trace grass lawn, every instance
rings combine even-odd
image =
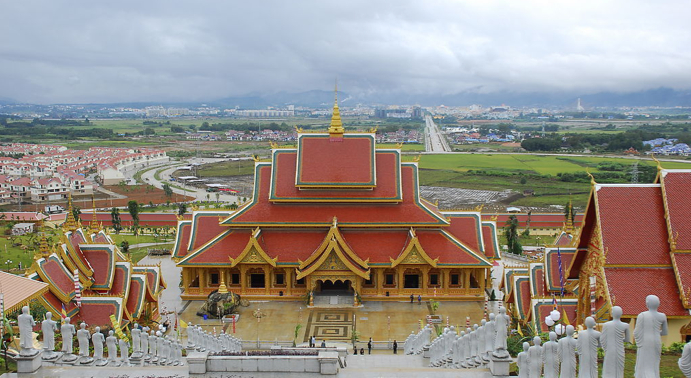
[[[133,262],[138,262],[148,254],[148,249],[152,248],[161,249],[173,249],[174,243],[170,244],[163,244],[150,247],[132,248],[130,250],[130,255]]]
[[[421,143],[407,143],[402,145],[401,150],[403,152],[425,152],[425,145]],[[380,143],[376,145],[377,149],[393,149],[397,148],[397,144],[387,143]]]
[[[226,177],[231,176],[252,175],[254,172],[254,167],[255,165],[253,160],[238,160],[236,161],[225,161],[214,163],[204,165],[197,169],[197,176],[201,178],[206,177]]]

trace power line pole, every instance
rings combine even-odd
[[[639,180],[638,179],[638,172],[639,174],[638,167],[638,161],[635,161],[632,167],[631,178],[631,183],[634,184],[638,184]]]

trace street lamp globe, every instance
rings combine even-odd
[[[545,324],[549,327],[553,326],[555,323],[555,322],[550,316],[546,316],[548,317],[545,317]]]
[[[561,315],[559,311],[555,310],[554,310],[552,311],[551,311],[550,315],[549,315],[551,319],[555,322],[556,322],[560,319]]]
[[[560,336],[564,334],[565,332],[565,326],[562,324],[557,324],[554,329],[557,335]]]

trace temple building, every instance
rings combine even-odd
[[[479,211],[440,211],[437,206],[419,197],[417,161],[403,161],[400,149],[376,149],[375,130],[364,132],[348,132],[344,130],[336,101],[328,132],[304,132],[299,128],[296,147],[282,148],[273,145],[270,160],[256,161],[253,198],[235,211],[195,211],[191,220],[180,220],[173,255],[182,270],[182,300],[205,299],[213,290],[230,290],[250,299],[307,299],[337,291],[350,293],[356,306],[362,299],[393,300],[421,296],[425,299],[484,300],[486,287],[490,286],[489,272],[499,254],[495,222],[482,220]]]
[[[71,195],[68,200],[67,218],[63,226],[63,235],[59,244],[49,247],[46,236],[42,234],[39,252],[34,258],[33,264],[26,272],[27,277],[39,281],[49,283],[49,290],[38,297],[45,308],[57,317],[67,315],[74,324],[84,322],[91,326],[124,326],[131,322],[138,321],[141,325],[160,320],[158,305],[158,299],[161,292],[165,287],[160,267],[156,265],[142,265],[131,262],[128,255],[124,255],[94,217],[87,229],[73,217]]]
[[[504,274],[504,286],[508,302],[515,316],[541,330],[545,330],[544,318],[553,309],[555,299],[559,308],[571,322],[581,326],[586,316],[594,316],[598,322],[609,321],[612,306],[620,306],[623,311],[623,320],[635,324],[636,315],[646,310],[645,296],[653,294],[660,298],[660,311],[668,316],[669,334],[663,337],[663,344],[691,340],[691,224],[688,220],[688,210],[691,206],[691,170],[665,169],[658,167],[658,176],[654,184],[598,184],[593,181],[591,194],[580,232],[571,239],[560,235],[556,245],[547,249],[542,259],[523,266],[507,269]]]

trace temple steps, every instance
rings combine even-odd
[[[491,376],[489,369],[458,369],[436,368],[428,367],[429,359],[424,358],[420,355],[384,354],[378,353],[370,355],[349,355],[347,358],[347,367],[340,370],[338,377],[368,377],[372,376],[383,377],[394,377],[398,378],[407,377],[432,377],[436,378],[455,377],[482,378]]]

